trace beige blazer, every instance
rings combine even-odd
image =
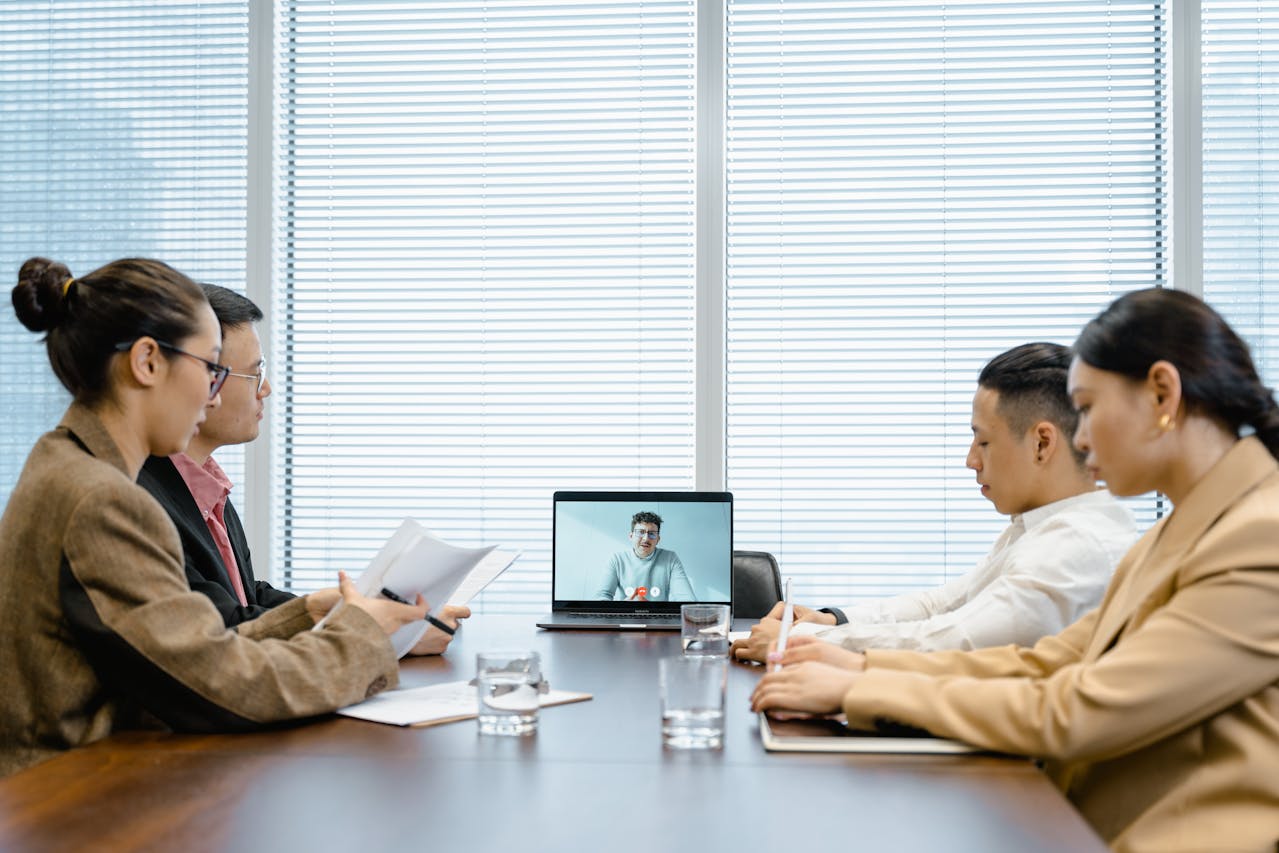
[[[1279,466],[1258,439],[1241,439],[1169,515],[1151,528],[1121,561],[1099,608],[1032,648],[1009,646],[969,652],[868,652],[868,670],[845,695],[844,706],[851,724],[866,725],[879,718],[903,722],[999,751],[1037,756],[1085,817],[1116,851],[1274,851],[1279,837]]]
[[[150,714],[178,730],[235,731],[332,711],[398,682],[397,659],[390,644],[373,619],[358,608],[343,608],[323,631],[314,632],[302,598],[230,630],[207,597],[188,588],[179,536],[164,510],[125,474],[122,455],[98,418],[89,409],[72,404],[59,427],[36,442],[0,522],[0,774],[7,774],[75,746],[97,740]]]

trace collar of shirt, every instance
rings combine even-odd
[[[1011,521],[1015,524],[1019,522],[1026,529],[1031,529],[1043,523],[1053,516],[1063,511],[1107,502],[1110,498],[1109,492],[1105,489],[1097,489],[1056,501],[1012,517]]]
[[[202,516],[207,521],[211,514],[221,519],[222,512],[233,485],[225,473],[211,456],[202,467],[184,453],[178,453],[169,457],[177,469],[192,495]]]

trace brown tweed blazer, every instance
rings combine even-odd
[[[0,521],[0,774],[8,774],[67,749],[97,740],[149,713],[179,731],[235,731],[329,712],[398,683],[397,659],[390,644],[372,618],[357,608],[342,608],[322,631],[314,632],[302,598],[281,606],[259,618],[229,630],[208,598],[188,587],[179,536],[165,511],[124,473],[123,457],[97,416],[88,408],[73,403],[58,428],[38,439]]]
[[[996,750],[1042,757],[1049,772],[1096,830],[1118,851],[1274,851],[1279,837],[1279,466],[1259,440],[1242,438],[1169,515],[1151,528],[1121,561],[1098,609],[1031,648],[1009,646],[969,652],[869,652],[867,671],[845,695],[844,706],[851,723],[864,725],[878,718],[900,721]]]

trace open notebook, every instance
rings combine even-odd
[[[386,691],[357,704],[337,710],[340,715],[392,725],[422,727],[475,718],[478,713],[477,693],[474,685],[466,680]],[[551,690],[540,697],[539,706],[546,707],[590,700],[590,693]]]
[[[841,721],[828,718],[777,719],[761,712],[758,716],[761,740],[767,751],[879,753],[958,754],[982,752],[979,748],[959,741],[936,737],[920,730],[909,730],[905,727],[893,727],[878,731],[870,731],[851,729]]]

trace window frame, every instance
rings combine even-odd
[[[723,0],[697,0],[698,31],[697,84],[697,249],[696,290],[695,480],[698,490],[723,490],[726,479],[725,382],[726,334],[724,248],[724,31],[725,9]],[[1169,90],[1171,207],[1171,266],[1166,279],[1172,287],[1202,295],[1202,208],[1200,0],[1168,0],[1171,52]],[[276,18],[271,0],[250,0],[249,223],[248,296],[265,308],[272,303],[273,198],[270,191],[280,159],[273,133],[277,57],[272,55]],[[244,499],[255,521],[247,527],[251,548],[261,555],[274,555],[277,506],[271,483],[276,435],[268,430],[247,451]],[[273,351],[277,327],[269,313],[261,328],[265,351]]]

